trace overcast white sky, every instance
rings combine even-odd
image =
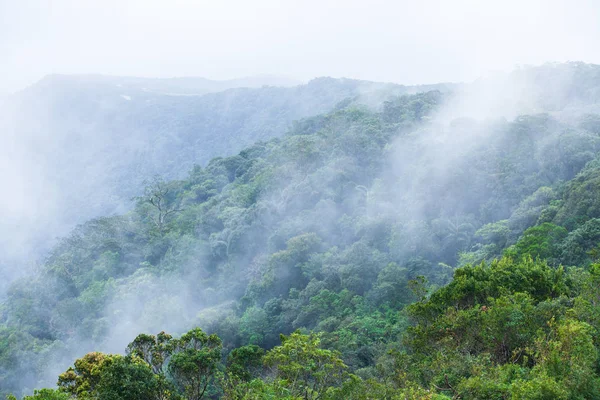
[[[368,0],[0,0],[0,92],[17,90],[50,73],[100,73],[104,74],[165,77],[176,76],[202,76],[215,79],[224,79],[265,73],[281,75],[306,80],[316,76],[348,77],[409,84],[472,80],[491,71],[512,69],[514,65],[573,60],[600,63],[600,1],[596,0],[452,0]]]

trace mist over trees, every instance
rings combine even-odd
[[[30,270],[55,242],[55,238],[65,236],[74,226],[92,218],[131,210],[131,199],[144,191],[144,182],[158,175],[167,180],[184,178],[193,165],[205,166],[212,157],[233,155],[256,142],[283,135],[295,120],[329,111],[344,100],[377,106],[384,98],[394,94],[411,93],[421,88],[346,79],[321,78],[296,86],[277,78],[261,77],[227,81],[211,81],[204,79],[153,79],[83,75],[50,75],[35,84],[0,101],[2,105],[0,126],[5,142],[1,155],[3,170],[1,185],[14,188],[11,195],[2,199],[2,218],[10,228],[2,231],[0,267],[3,274],[10,277],[0,284],[0,297],[4,292],[4,286],[23,271]],[[446,85],[429,86],[443,89]]]
[[[106,160],[115,160],[115,186],[133,200],[120,213],[95,217],[77,226],[54,245],[38,271],[11,284],[0,307],[0,394],[23,396],[48,386],[27,399],[271,399],[596,399],[600,393],[598,300],[600,212],[598,201],[600,66],[569,62],[524,69],[489,81],[415,89],[351,81],[319,80],[294,88],[238,89],[185,99],[147,94],[151,106],[136,104],[137,93],[110,112],[96,105],[97,121],[112,121],[105,115],[148,116],[156,124],[156,161],[139,170],[121,168],[119,152],[109,145]],[[196,118],[221,124],[213,147],[193,122]],[[247,100],[253,110],[234,124],[231,115],[242,115]],[[146,189],[131,180],[144,176]],[[198,111],[205,104],[214,105],[203,114]]]

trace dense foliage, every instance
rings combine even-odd
[[[390,99],[376,112],[350,102],[331,112],[297,122],[286,136],[252,145],[233,157],[212,159],[205,167],[195,166],[185,180],[150,180],[131,213],[95,219],[81,225],[55,247],[36,277],[14,283],[0,309],[0,387],[7,392],[48,385],[77,358],[73,367],[60,375],[58,391],[39,391],[33,399],[94,398],[356,399],[452,398],[471,399],[593,399],[600,393],[598,351],[600,269],[596,263],[599,256],[600,209],[597,205],[600,139],[591,114],[561,118],[548,114],[523,115],[509,121],[458,119],[446,125],[434,117],[449,96],[436,91]],[[153,335],[138,333],[172,331]]]
[[[196,328],[177,339],[163,332],[156,335],[140,334],[127,348],[127,356],[88,353],[58,378],[58,390],[43,389],[26,400],[98,399],[199,399],[208,398],[237,399],[438,399],[600,399],[599,353],[600,319],[598,300],[600,293],[600,264],[586,268],[554,268],[545,263],[527,258],[517,261],[505,257],[498,261],[459,268],[450,284],[406,308],[404,313],[412,322],[401,342],[396,343],[378,357],[376,369],[367,373],[363,370],[352,371],[342,359],[343,353],[322,348],[323,334],[303,334],[298,331],[280,337],[281,343],[266,352],[254,344],[233,349],[225,359],[220,338]]]
[[[58,234],[63,235],[75,225],[97,216],[124,212],[130,208],[130,198],[142,192],[144,179],[159,174],[166,179],[181,179],[195,164],[204,166],[212,157],[233,155],[258,141],[281,136],[297,119],[329,112],[340,102],[348,100],[375,105],[388,96],[411,92],[417,89],[398,85],[345,79],[317,78],[306,84],[290,87],[267,86],[254,88],[239,86],[200,95],[186,95],[173,89],[153,90],[157,80],[132,79],[91,76],[70,76],[52,75],[0,103],[3,113],[0,129],[9,139],[9,145],[16,155],[36,162],[16,167],[14,172],[33,183],[24,187],[25,195],[35,208],[33,215],[19,215],[15,224],[21,230],[35,226],[25,233],[39,241],[32,244],[36,249]],[[14,249],[7,245],[2,260]],[[5,215],[12,222],[14,215]],[[182,86],[183,82],[172,82]]]

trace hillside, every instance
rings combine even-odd
[[[324,78],[316,79],[304,85],[289,87],[230,88],[231,85],[257,85],[262,80],[240,80],[217,83],[194,78],[165,80],[92,76],[52,75],[7,99],[2,108],[1,126],[6,140],[2,164],[6,172],[0,182],[14,194],[2,200],[2,218],[11,229],[2,231],[1,263],[10,266],[2,271],[9,277],[33,263],[46,252],[55,239],[65,234],[77,224],[97,216],[124,212],[131,208],[131,199],[143,190],[144,182],[158,175],[167,180],[183,178],[194,165],[204,165],[213,157],[231,155],[256,142],[283,135],[297,119],[330,111],[342,100],[351,99],[360,102],[374,102],[391,95],[414,91],[418,88],[351,80]],[[185,96],[186,91],[218,91],[201,95]]]
[[[582,64],[550,65],[515,74],[530,78],[511,87],[535,88],[522,110],[538,112],[507,117],[500,112],[475,119],[469,106],[477,98],[497,102],[493,92],[463,88],[457,93],[427,92],[393,97],[372,108],[350,100],[324,113],[297,121],[281,137],[260,137],[235,155],[212,158],[207,164],[198,163],[177,179],[153,179],[138,193],[132,210],[118,215],[99,217],[81,224],[53,248],[38,275],[14,283],[0,309],[0,386],[5,392],[30,393],[34,387],[53,386],[57,376],[78,358],[75,368],[60,376],[62,392],[40,394],[36,399],[100,396],[128,399],[124,382],[157,398],[179,398],[273,399],[532,398],[596,399],[599,392],[598,243],[600,154],[599,115],[591,113],[600,103],[600,67]],[[550,99],[548,88],[530,77],[560,77],[561,89]],[[97,389],[84,385],[86,368],[97,366]],[[196,155],[183,153],[172,163],[174,170]],[[161,137],[166,146],[177,140],[164,129]],[[197,374],[185,375],[185,366],[194,359]],[[114,356],[90,352],[123,353],[127,347],[128,357]],[[178,336],[139,336],[164,331]]]

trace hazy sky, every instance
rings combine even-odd
[[[519,64],[540,64],[547,61],[581,60],[600,64],[600,1],[596,0],[494,0],[411,0],[367,1],[345,0],[80,0],[0,0],[0,92],[16,90],[50,73],[95,73],[143,76],[199,76],[221,79],[265,73],[283,75],[304,80],[316,76],[348,77],[410,84],[470,80],[494,70],[508,70]]]

